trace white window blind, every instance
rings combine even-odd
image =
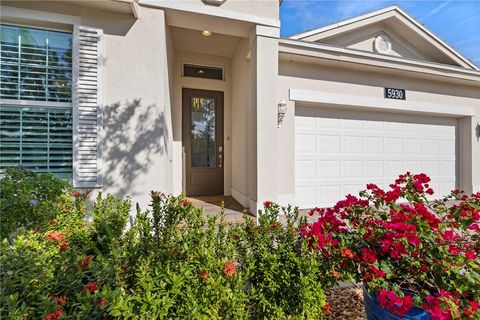
[[[5,24],[0,24],[1,41],[0,52],[1,58],[0,99],[66,102],[71,102],[72,72],[72,37],[71,33],[39,29]]]
[[[0,170],[10,166],[21,166],[36,172],[50,172],[59,177],[68,179],[72,177],[72,110],[67,108],[62,109],[52,108],[6,107],[1,105],[0,110]]]

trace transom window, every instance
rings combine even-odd
[[[20,26],[1,24],[0,67],[1,71],[0,80],[1,87],[0,92],[0,170],[6,167],[19,165],[38,172],[50,172],[62,178],[71,178],[72,174],[72,95],[72,33]]]

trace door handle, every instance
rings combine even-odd
[[[219,166],[221,169],[223,162],[223,153],[222,155],[223,148],[221,145],[218,149],[219,153],[218,158],[219,156]]]

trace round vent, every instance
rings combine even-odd
[[[387,54],[389,54],[391,51],[391,43],[390,39],[386,36],[384,35],[379,35],[381,36],[377,36],[374,41],[374,51],[378,53]]]

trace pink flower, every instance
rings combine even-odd
[[[457,246],[451,245],[450,244],[448,251],[449,249],[449,253],[453,255],[459,255],[461,251]]]
[[[362,251],[362,257],[363,261],[371,263],[373,263],[377,261],[377,258],[376,251],[368,248],[363,248]]]
[[[473,261],[476,260],[477,257],[476,256],[475,252],[465,252],[465,257],[468,259]]]
[[[387,291],[386,289],[382,289],[378,295],[377,300],[382,308],[389,310],[392,313],[400,316],[400,317],[404,316],[413,305],[413,301],[412,296],[406,295],[402,298],[396,295],[395,291]]]

